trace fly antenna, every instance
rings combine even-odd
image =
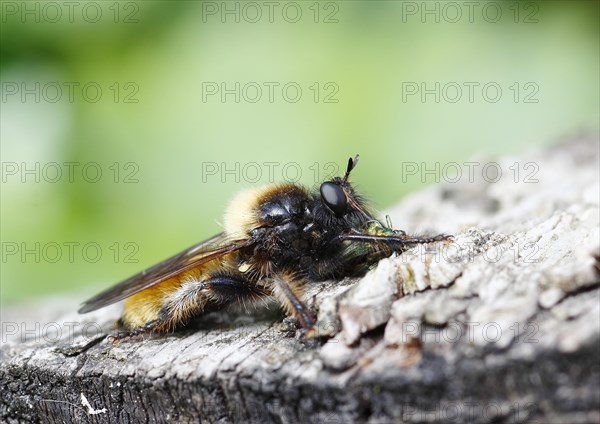
[[[350,173],[356,166],[358,162],[359,157],[358,153],[354,158],[350,157],[348,161],[348,163],[347,170],[343,178],[343,180],[345,183],[348,179]]]

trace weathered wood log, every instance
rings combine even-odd
[[[320,338],[308,340],[274,308],[249,315],[235,312],[209,315],[190,330],[112,345],[101,337],[119,315],[119,306],[82,316],[76,315],[77,302],[49,300],[35,309],[30,306],[3,311],[0,377],[0,421],[7,422],[225,422],[494,422],[587,423],[600,421],[600,387],[599,166],[598,139],[581,136],[551,148],[498,162],[503,175],[491,178],[478,171],[455,183],[445,182],[410,196],[389,212],[396,227],[410,231],[455,233],[454,243],[415,249],[385,260],[359,281],[328,282],[312,288],[306,299],[318,313]]]

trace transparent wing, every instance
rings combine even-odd
[[[79,313],[87,313],[124,299],[132,295],[201,265],[243,248],[251,245],[255,241],[251,239],[239,241],[231,241],[226,238],[223,232],[209,239],[195,245],[125,280],[91,298],[82,304]]]

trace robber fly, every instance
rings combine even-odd
[[[400,253],[412,246],[449,240],[450,236],[443,234],[431,237],[410,237],[405,232],[385,226],[375,218],[364,200],[355,190],[349,181],[349,175],[358,162],[358,156],[349,159],[346,174],[322,183],[319,190],[312,192],[297,184],[273,184],[241,192],[231,202],[225,214],[223,232],[129,278],[86,301],[78,312],[86,313],[125,299],[123,314],[118,323],[123,331],[112,337],[114,341],[145,333],[166,331],[182,327],[199,315],[218,310],[230,304],[248,304],[271,295],[281,304],[287,314],[295,317],[303,328],[310,330],[315,323],[314,316],[303,302],[303,288],[311,282],[361,275],[381,259],[395,252]]]

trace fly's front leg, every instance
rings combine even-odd
[[[453,236],[442,234],[430,237],[413,237],[400,230],[396,230],[382,226],[378,221],[371,221],[362,232],[357,230],[351,231],[347,233],[338,235],[335,240],[338,241],[346,241],[336,263],[342,263],[345,270],[343,275],[360,275],[367,271],[369,268],[383,258],[388,257],[393,253],[401,253],[412,247],[421,244],[427,244],[439,242],[445,242],[451,240]]]
[[[357,242],[361,242],[376,245],[393,247],[403,250],[409,247],[420,244],[428,244],[438,242],[452,241],[452,235],[442,234],[430,237],[412,237],[405,234],[383,235],[377,235],[354,233],[352,233],[337,235],[337,240],[345,240]]]

